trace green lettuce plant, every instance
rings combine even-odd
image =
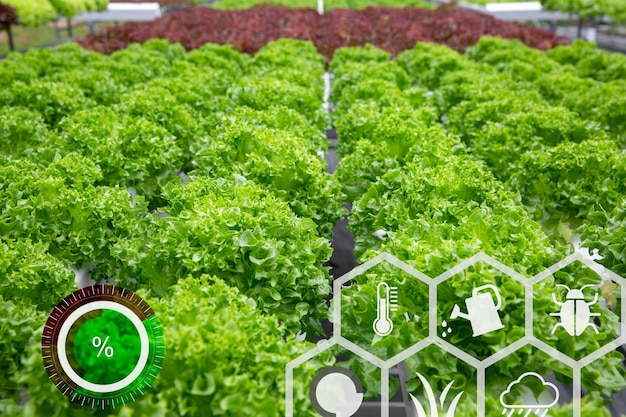
[[[182,152],[174,136],[166,129],[144,119],[117,113],[113,108],[101,107],[77,112],[62,121],[59,126],[60,134],[56,145],[60,153],[73,152],[79,153],[97,164],[102,173],[102,178],[97,184],[102,185],[120,186],[130,188],[150,202],[157,201],[161,186],[178,178],[178,173],[183,166]]]
[[[27,239],[42,246],[46,253],[79,270],[93,264],[97,270],[101,269],[105,279],[124,265],[115,265],[110,250],[115,241],[126,238],[147,210],[147,205],[141,197],[132,198],[125,188],[94,185],[103,178],[101,170],[90,160],[75,154],[70,154],[62,158],[56,159],[45,169],[25,160],[8,161],[0,167],[0,204],[3,208],[0,218],[0,239],[7,241]],[[58,293],[52,299],[60,300]],[[59,293],[68,292],[62,288]]]
[[[76,417],[93,416],[106,417],[139,415],[168,416],[172,415],[197,416],[261,416],[272,417],[285,414],[285,379],[284,366],[292,359],[312,348],[314,344],[295,340],[293,336],[284,338],[284,329],[275,316],[264,314],[255,307],[255,301],[241,294],[218,278],[206,275],[198,278],[185,278],[169,289],[165,297],[157,297],[149,291],[138,292],[154,310],[163,328],[167,348],[164,362],[158,378],[145,395],[123,407],[104,411],[71,403],[50,382],[41,362],[41,328],[30,338],[24,362],[24,369],[11,377],[18,385],[27,387],[25,394],[30,397],[28,403],[13,414],[27,417],[45,414],[55,417],[65,416]],[[334,359],[326,354],[307,363],[299,375],[309,380],[322,365],[332,366]],[[308,387],[298,378],[294,383],[294,397],[298,405],[308,394]],[[309,409],[295,409],[297,415],[314,416]]]
[[[154,214],[147,216],[135,226],[136,236],[114,242],[110,247],[120,265],[129,266],[130,271],[119,279],[133,279],[138,287],[148,287],[161,296],[182,277],[192,274],[197,277],[205,273],[214,274],[256,301],[260,310],[277,315],[290,331],[304,330],[315,333],[321,332],[321,318],[326,315],[325,299],[330,293],[330,277],[324,264],[330,257],[331,251],[329,242],[318,235],[317,227],[311,219],[296,216],[285,202],[253,182],[236,175],[233,179],[219,178],[215,179],[199,176],[190,178],[186,185],[170,184],[164,187],[163,195],[169,203],[162,208],[165,217]]]
[[[244,119],[232,123],[227,118],[226,123],[217,125],[213,135],[206,140],[197,141],[194,162],[197,174],[207,174],[213,177],[228,177],[234,173],[254,181],[273,192],[287,203],[297,215],[312,219],[319,225],[320,234],[329,237],[334,224],[343,214],[342,206],[343,200],[340,187],[336,179],[326,172],[326,163],[310,145],[306,139],[295,135],[293,131],[274,129],[258,126],[247,126],[248,122]]]

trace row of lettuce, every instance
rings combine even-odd
[[[330,66],[334,76],[332,99],[337,105],[332,118],[339,135],[338,150],[341,157],[336,174],[352,204],[349,227],[355,236],[357,261],[365,262],[382,252],[390,253],[432,278],[481,250],[529,278],[570,254],[578,234],[582,234],[583,245],[600,250],[605,265],[622,274],[626,271],[624,237],[626,161],[624,153],[624,116],[625,78],[609,64],[613,56],[579,43],[544,53],[499,38],[484,38],[464,56],[439,44],[420,44],[391,61],[388,54],[372,47],[339,50]],[[584,334],[573,340],[551,334],[553,323],[545,319],[555,309],[552,299],[555,283],[566,285],[599,284],[601,278],[576,263],[534,288],[534,333],[545,343],[578,360],[613,340],[614,333]],[[458,301],[472,296],[472,289],[489,283],[498,286],[505,302],[503,312],[506,323],[524,329],[524,288],[484,265],[477,265],[463,272],[460,278],[439,289],[438,312],[450,312]],[[520,366],[544,374],[556,373],[558,379],[571,384],[572,370],[528,345],[492,367],[486,386],[486,415],[499,415],[502,407],[496,399],[515,375],[510,370]],[[583,399],[582,415],[609,415],[603,407],[612,394],[626,388],[621,354],[614,353],[582,370],[582,384],[587,394]],[[451,354],[434,353],[426,349],[423,355],[414,355],[406,361],[410,375],[426,375],[435,392],[442,392],[450,381],[456,381],[455,389],[476,393],[475,371]],[[427,325],[416,331],[403,326],[400,334],[390,338],[371,337],[371,321],[365,319],[360,326],[342,326],[343,336],[381,357],[393,357],[428,334]],[[470,333],[457,332],[450,342],[462,351],[482,360],[519,340],[521,333],[510,329],[477,338]],[[350,295],[362,300],[376,293],[376,279],[407,284],[402,271],[387,269],[372,272],[370,280]],[[354,308],[342,317],[358,324],[364,308],[342,297],[342,308]],[[614,330],[619,317],[611,311],[597,308],[605,328]],[[474,393],[462,399],[457,408],[464,415],[475,415]],[[404,302],[427,305],[426,295],[410,288]],[[582,61],[594,56],[607,62],[593,74]],[[421,383],[416,377],[408,380],[408,391],[419,395]],[[619,293],[604,292],[611,309],[617,308]],[[571,404],[550,411],[553,415],[572,416]],[[361,370],[362,378],[373,379],[377,369],[365,366]]]
[[[605,16],[616,22],[626,22],[626,5],[620,0],[596,0],[592,1],[582,0],[542,0],[541,2],[546,9],[567,12],[586,18],[595,18]],[[425,0],[375,0],[371,1],[363,0],[329,0],[324,2],[324,7],[328,9],[337,7],[358,9],[370,6],[434,8],[436,2]],[[229,8],[238,9],[251,7],[261,3],[280,4],[292,7],[317,7],[313,0],[220,0],[215,6],[219,8]],[[461,2],[483,5],[493,3],[512,2],[509,0],[465,0]]]
[[[596,0],[592,1],[580,0],[541,0],[542,4],[549,10],[558,10],[573,13],[584,18],[596,18],[606,16],[612,20],[618,22],[622,22],[626,21],[626,6],[621,0]]]
[[[542,0],[541,2],[547,10],[558,10],[571,13],[581,17],[590,18],[606,16],[617,22],[626,22],[626,5],[620,0],[596,0],[592,1],[582,0]],[[436,2],[424,0],[328,0],[324,2],[325,9],[338,7],[359,9],[370,6],[401,7],[410,7],[433,8]],[[314,0],[220,0],[215,6],[219,8],[229,8],[238,9],[251,7],[261,3],[280,4],[292,7],[318,7]],[[483,5],[492,3],[512,2],[508,0],[465,0],[462,2]]]
[[[109,415],[239,415],[274,416],[284,413],[284,364],[312,345],[294,340],[297,333],[319,334],[331,288],[327,262],[331,254],[329,237],[336,220],[345,214],[340,186],[325,168],[327,114],[322,110],[324,59],[309,42],[283,40],[269,44],[252,58],[227,46],[208,45],[187,54],[181,46],[155,40],[106,56],[72,45],[11,56],[1,64],[0,150],[0,331],[3,341],[0,350],[0,412],[4,415],[93,416],[97,411],[72,405],[49,381],[40,358],[41,327],[54,305],[76,288],[74,271],[88,272],[94,281],[114,283],[139,292],[151,304],[164,327],[167,350],[161,376],[143,398]],[[296,397],[305,395],[305,388],[296,383]]]
[[[437,6],[434,2],[430,2],[426,0],[324,0],[324,10],[329,10],[333,8],[361,9],[372,6],[377,7],[416,7],[428,9],[433,9]],[[293,7],[301,7],[318,8],[318,3],[314,0],[223,0],[220,0],[211,7],[222,9],[245,9],[261,3],[272,4],[278,4]]]
[[[544,7],[549,10],[555,10],[572,13],[578,16],[586,18],[596,18],[606,16],[615,22],[626,22],[626,5],[620,0],[596,0],[592,1],[580,0],[540,0]],[[359,9],[370,6],[397,7],[407,7],[434,8],[437,2],[426,0],[328,0],[324,2],[325,10],[338,7]],[[238,9],[251,7],[261,3],[280,4],[292,7],[316,7],[316,3],[311,0],[220,0],[214,7]],[[464,0],[463,3],[470,3],[482,5],[494,3],[512,2],[509,0]]]
[[[585,245],[600,251],[605,265],[619,273],[625,273],[624,245],[620,248],[606,244],[612,237],[623,233],[623,228],[604,227],[619,220],[626,206],[625,166],[624,153],[626,134],[625,114],[626,78],[622,71],[612,73],[610,62],[614,56],[619,63],[622,57],[595,51],[595,56],[605,58],[607,65],[596,59],[598,72],[591,74],[580,57],[583,43],[556,48],[545,54],[530,50],[513,41],[485,38],[465,56],[450,53],[453,71],[433,63],[432,71],[441,73],[443,78],[430,86],[439,98],[440,111],[447,113],[446,128],[459,134],[472,150],[509,189],[520,194],[523,203],[536,221],[540,222],[552,238],[570,244],[572,235],[581,234]],[[404,60],[407,68],[421,59],[417,56],[412,61]],[[421,83],[420,76],[415,74],[414,82]],[[594,50],[587,55],[594,60]],[[515,54],[516,61],[509,60]]]
[[[596,18],[606,16],[616,22],[622,22],[626,21],[626,6],[621,0],[595,0],[591,1],[581,0],[541,0],[542,5],[549,10],[555,10],[572,13],[580,17],[587,18]],[[461,2],[483,5],[494,3],[499,3],[512,2],[509,0],[464,0]]]
[[[59,15],[70,18],[85,12],[106,10],[109,0],[3,0],[0,4],[8,6],[14,9],[17,15],[17,22],[10,22],[30,27],[36,27],[56,19]],[[582,17],[592,17],[607,16],[613,20],[619,22],[626,21],[626,7],[621,0],[600,0],[591,2],[580,0],[576,1],[566,0],[544,0],[544,6],[549,9],[570,12]],[[324,9],[329,10],[335,8],[360,9],[371,6],[386,7],[415,7],[427,9],[435,9],[435,2],[424,0],[377,0],[373,1],[361,0],[333,0],[324,2]],[[291,7],[300,7],[317,8],[318,4],[313,0],[221,0],[210,6],[220,9],[246,9],[262,3],[279,4]],[[205,0],[180,0],[180,4],[196,4],[205,3]],[[484,4],[494,2],[490,0],[470,0],[471,3]],[[175,5],[177,1],[163,0],[168,5]],[[505,0],[494,0],[496,2]]]
[[[6,23],[17,24],[29,27],[36,27],[54,20],[60,15],[70,19],[85,12],[106,10],[110,0],[3,0],[0,4],[0,9],[9,6],[18,18]],[[325,9],[338,8],[360,9],[369,6],[406,7],[417,7],[431,9],[435,8],[435,5],[424,0],[378,0],[374,2],[362,0],[337,0],[333,2],[325,2]],[[237,9],[248,8],[260,3],[281,4],[293,7],[302,7],[317,8],[316,0],[297,0],[281,1],[271,0],[267,1],[247,0],[225,0],[216,2],[212,7],[223,9]],[[178,4],[185,5],[206,3],[205,0],[182,0],[176,1],[164,0],[159,3],[165,3],[170,6]]]
[[[70,19],[84,12],[105,10],[109,4],[109,0],[3,0],[0,5],[7,5],[14,9],[17,16],[17,24],[29,27],[36,27],[56,19],[59,15]]]

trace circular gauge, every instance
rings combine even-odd
[[[82,405],[102,409],[119,407],[138,398],[150,387],[157,377],[163,363],[165,350],[162,328],[154,312],[144,300],[131,291],[120,287],[105,285],[95,285],[74,292],[57,304],[47,320],[42,336],[42,358],[50,379],[61,392],[73,401]]]

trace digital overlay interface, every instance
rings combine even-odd
[[[121,287],[106,285],[94,285],[79,290],[65,297],[54,309],[47,320],[42,337],[42,356],[45,368],[52,383],[73,402],[85,406],[103,409],[119,407],[140,397],[155,382],[163,363],[165,352],[165,343],[162,328],[154,312],[146,302],[134,293]]]
[[[546,417],[559,410],[559,415],[585,416],[581,406],[581,380],[590,378],[589,369],[600,366],[605,357],[623,343],[623,329],[614,316],[625,316],[624,304],[609,306],[605,298],[609,287],[618,298],[623,297],[624,279],[596,263],[588,253],[576,253],[530,278],[480,252],[437,277],[429,277],[385,252],[334,281],[334,336],[286,366],[287,392],[287,417],[296,416],[295,409],[302,409],[302,399],[293,397],[294,382],[303,377],[302,369],[325,354],[349,357],[341,366],[356,368],[354,372],[335,366],[319,370],[312,382],[308,398],[319,415],[343,417],[363,415],[363,392],[374,391],[381,404],[380,417],[390,417],[390,399],[399,384],[393,370],[401,366],[406,371],[400,377],[414,417],[503,416]],[[555,370],[570,377],[566,383],[557,385],[552,378]],[[365,335],[362,331],[368,323],[371,330]],[[323,390],[320,381],[329,384]],[[482,349],[489,344],[497,348]]]

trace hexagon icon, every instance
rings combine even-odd
[[[575,372],[571,364],[565,363],[539,348],[531,341],[515,351],[505,355],[495,355],[486,362],[484,392],[484,416],[538,416],[543,417],[557,414],[562,417],[562,411],[568,409],[574,399],[573,384]],[[573,410],[568,413],[573,416]]]
[[[409,410],[407,410],[407,416],[475,416],[477,408],[478,388],[477,369],[473,366],[459,358],[449,353],[439,346],[433,344],[428,346],[412,355],[399,365],[401,370],[400,375],[406,383]]]
[[[346,348],[335,337],[318,343],[313,349],[287,364],[286,369],[286,416],[345,416],[360,415],[364,412],[371,411],[371,404],[367,401],[375,398],[383,392],[389,392],[389,373],[387,369],[383,370],[377,366]],[[389,407],[387,396],[383,395],[380,402],[380,407]],[[381,417],[384,413],[380,410]]]
[[[364,356],[371,355],[382,363],[391,360],[408,348],[427,338],[429,334],[429,303],[432,279],[388,254],[382,254],[337,279],[334,284],[334,334],[342,339],[347,346]]]
[[[436,336],[440,339],[440,343],[450,352],[460,352],[481,361],[523,339],[526,335],[526,286],[529,280],[512,269],[481,252],[464,261],[436,278],[437,310]]]
[[[612,345],[620,333],[619,321],[623,314],[624,305],[617,308],[619,298],[624,290],[624,279],[618,276],[581,253],[575,253],[552,267],[533,277],[533,298],[532,302],[533,334],[540,341],[573,359],[579,361],[607,345]]]

